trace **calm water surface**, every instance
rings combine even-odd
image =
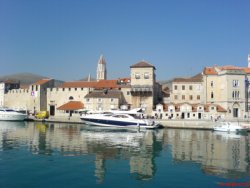
[[[232,134],[219,133],[208,131],[173,129],[150,130],[146,131],[108,129],[86,126],[88,125],[53,124],[13,122],[0,122],[0,188],[12,188],[67,187],[104,187],[108,188],[139,187],[231,187],[250,187],[250,178],[249,161],[250,157],[249,136]]]

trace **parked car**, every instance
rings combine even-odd
[[[48,111],[39,111],[41,112],[37,112],[35,115],[36,118],[39,119],[46,119],[50,116],[49,115]]]

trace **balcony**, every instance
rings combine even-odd
[[[148,85],[133,85],[135,86],[131,86],[131,91],[132,95],[134,93],[152,93],[153,91],[153,87]]]

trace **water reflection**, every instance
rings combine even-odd
[[[168,168],[167,166],[163,167],[156,163],[156,158],[161,158],[163,152],[169,153],[172,157],[174,163],[181,164],[187,162],[200,163],[202,171],[206,174],[228,177],[241,177],[249,174],[249,136],[214,132],[208,131],[174,129],[152,130],[146,131],[107,129],[82,125],[55,124],[12,122],[0,122],[0,151],[10,150],[21,147],[25,148],[35,155],[50,155],[76,156],[89,155],[95,158],[94,162],[95,168],[93,172],[99,182],[101,182],[105,179],[105,175],[109,169],[106,161],[115,159],[128,161],[130,174],[135,178],[141,180],[146,180],[154,177],[159,167],[164,168]],[[171,150],[166,150],[166,148],[171,148]]]
[[[238,135],[234,133],[214,132],[208,131],[186,130],[176,130],[172,129],[167,131],[167,141],[172,147],[172,155],[173,159],[177,162],[182,162],[191,161],[202,164],[202,171],[207,174],[209,174],[227,177],[235,177],[233,178],[241,177],[249,174],[249,135]]]

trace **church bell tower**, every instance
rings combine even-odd
[[[107,78],[106,63],[104,58],[103,55],[101,55],[99,61],[98,60],[97,70],[97,74],[96,79],[97,81],[102,80],[106,80]]]

